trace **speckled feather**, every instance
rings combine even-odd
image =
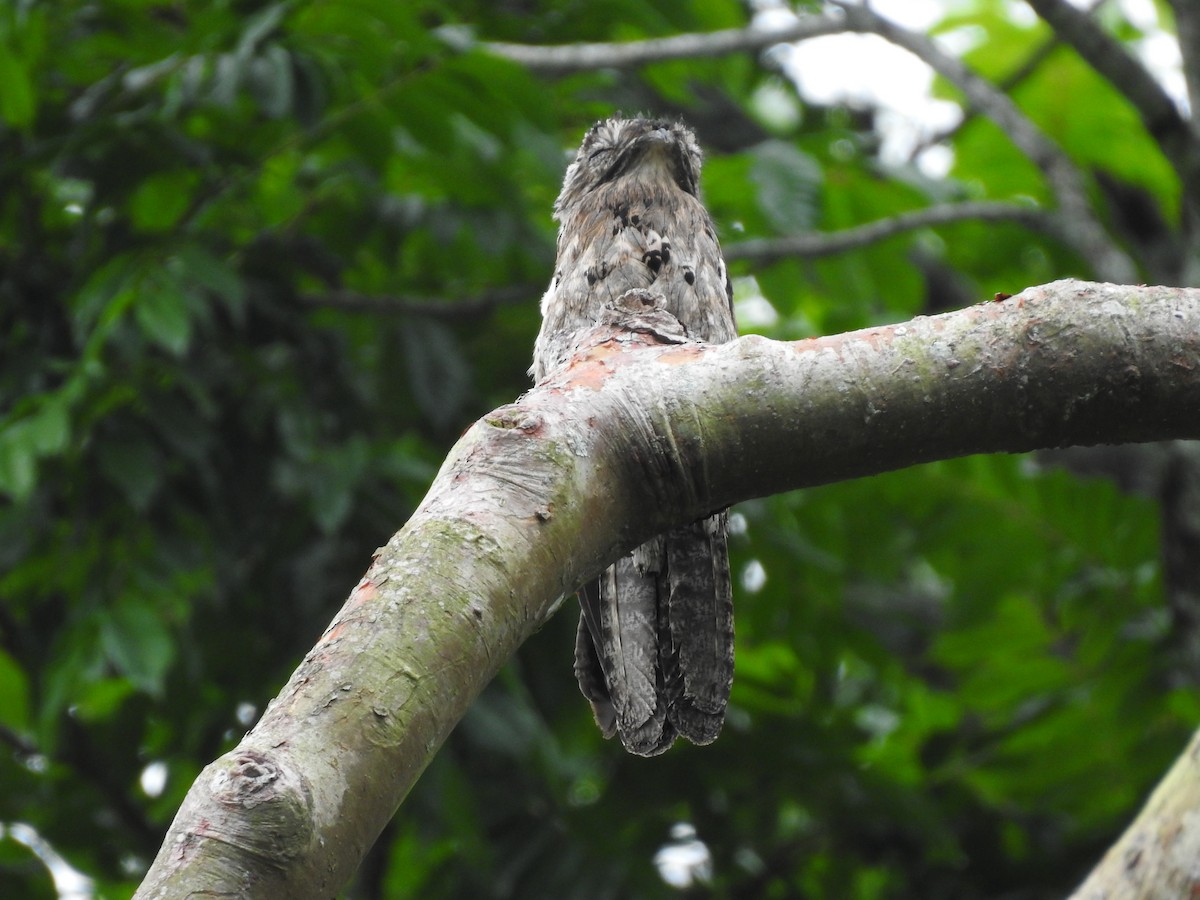
[[[635,287],[662,295],[666,307],[696,339],[720,343],[736,337],[730,285],[713,224],[698,195],[701,152],[692,132],[683,124],[637,118],[598,122],[588,133],[566,175],[554,212],[560,227],[555,275],[542,301],[543,323],[536,343],[531,373],[539,381],[568,362],[575,339],[599,320],[604,307]],[[723,512],[656,537],[608,569],[598,581],[579,592],[582,611],[576,646],[576,674],[605,737],[619,734],[626,749],[641,756],[662,753],[679,734],[696,743],[710,743],[720,731],[732,681],[733,661],[732,597],[726,543],[726,516]]]

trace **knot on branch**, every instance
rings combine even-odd
[[[284,862],[299,857],[309,849],[313,830],[311,792],[303,777],[267,754],[248,748],[235,751],[216,761],[212,766],[211,797],[225,811],[201,817],[205,824],[197,832],[196,837],[214,837],[248,854],[269,860],[280,869]]]
[[[222,780],[219,797],[223,802],[246,806],[251,806],[268,798],[259,795],[280,777],[280,770],[274,762],[260,753],[246,751],[236,755],[230,762],[230,768],[224,774],[227,780]]]

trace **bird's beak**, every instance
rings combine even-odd
[[[658,128],[642,136],[638,142],[644,154],[649,154],[657,152],[661,152],[671,147],[674,143],[670,132],[664,128]]]
[[[641,137],[637,145],[638,149],[637,165],[663,165],[682,190],[691,193],[695,192],[688,186],[683,163],[682,150],[669,128],[658,128]]]

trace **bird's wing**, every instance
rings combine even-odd
[[[719,735],[732,684],[734,649],[732,590],[726,536],[727,513],[721,513],[673,530],[663,537],[666,558],[667,594],[665,607],[666,633],[659,649],[665,681],[669,720],[680,734],[697,744],[709,744]]]
[[[608,569],[600,578],[600,626],[599,655],[610,689],[618,731],[627,750],[638,755],[648,756],[660,754],[673,743],[676,734],[667,719],[663,677],[658,657],[660,595],[665,580],[661,562],[661,542],[656,539],[645,552],[623,558]]]
[[[593,635],[599,633],[599,582],[593,582],[577,593],[581,608],[575,648],[575,674],[581,691],[591,705],[596,722],[606,740],[616,734],[616,716],[601,662]]]

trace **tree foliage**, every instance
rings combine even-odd
[[[803,104],[769,52],[544,74],[506,58],[485,42],[624,41],[745,26],[742,3],[657,0],[178,2],[16,2],[0,7],[0,823],[28,823],[108,897],[132,891],[194,775],[253,722],[381,545],[416,505],[450,442],[476,417],[525,391],[539,295],[554,262],[551,210],[566,158],[588,123],[619,108],[684,116],[709,151],[702,187],[731,259],[740,243],[848,228],[962,199],[1054,206],[1057,185],[978,109],[946,140],[954,161],[944,178],[878,156],[878,123],[869,109]],[[1032,898],[1061,895],[1097,860],[1200,717],[1190,619],[1163,578],[1159,504],[1125,489],[1186,471],[1184,451],[1166,449],[1120,483],[1071,474],[1041,458],[969,458],[747,503],[736,516],[738,671],[726,733],[716,745],[641,761],[600,740],[571,674],[574,619],[560,615],[519,654],[471,710],[365,865],[351,896],[670,896],[651,859],[676,821],[692,822],[714,856],[716,891],[729,896]],[[1085,179],[1092,213],[1147,280],[1168,281],[1188,271],[1187,191],[1133,104],[1074,52],[997,0],[974,0],[949,10],[941,30],[970,26],[976,42],[963,59],[1007,93]],[[738,258],[733,265],[743,329],[791,339],[908,318],[1066,275],[1093,275],[1085,248],[1017,219],[942,223],[831,255]],[[0,840],[0,896],[52,896],[50,877],[22,844]],[[1113,9],[1099,21],[1129,47],[1143,36]],[[165,790],[146,792],[143,774],[166,769]]]

